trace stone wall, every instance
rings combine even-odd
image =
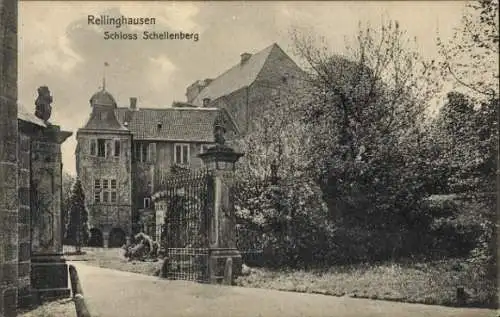
[[[248,110],[249,101],[249,97],[251,93],[251,87],[247,87],[236,91],[225,97],[217,99],[214,103],[214,107],[222,109],[222,108],[226,109],[232,118],[233,118],[241,133],[246,133],[250,120]]]
[[[16,316],[18,276],[18,228],[17,224],[19,211],[18,198],[17,151],[18,134],[17,123],[17,0],[0,0],[0,126],[0,316]]]
[[[82,184],[85,195],[85,199],[89,212],[89,224],[91,228],[99,229],[105,238],[113,228],[121,228],[127,235],[131,235],[132,215],[132,167],[131,162],[132,158],[131,143],[131,138],[130,134],[94,133],[85,133],[79,132],[77,137],[78,141],[77,157],[78,159],[77,172]],[[116,203],[95,203],[94,198],[94,183],[95,179],[116,179],[117,183],[117,199]],[[90,155],[90,138],[100,138],[112,140],[120,140],[120,154],[117,158],[112,154],[108,157],[98,157]]]

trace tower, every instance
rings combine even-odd
[[[131,235],[132,223],[132,212],[131,157],[132,135],[128,129],[117,120],[115,113],[117,106],[116,102],[112,95],[106,91],[104,79],[102,89],[93,94],[90,99],[91,113],[86,125],[77,131],[77,139],[76,160],[77,174],[82,183],[85,195],[86,205],[89,212],[90,237],[89,246],[119,247],[126,243],[126,239]]]

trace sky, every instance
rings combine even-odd
[[[438,33],[444,38],[449,38],[460,22],[465,3],[458,1],[427,2],[423,1],[315,2],[141,2],[93,2],[21,1],[19,5],[19,102],[26,110],[34,112],[38,86],[48,85],[54,99],[51,122],[75,134],[63,144],[63,169],[75,175],[75,160],[74,155],[76,131],[85,124],[91,111],[89,100],[92,94],[100,89],[105,71],[106,88],[115,98],[119,106],[127,106],[131,97],[138,97],[138,107],[167,107],[174,101],[185,101],[185,91],[187,86],[199,79],[214,78],[238,62],[242,52],[254,53],[275,42],[300,64],[300,60],[294,56],[289,32],[294,27],[324,38],[331,53],[341,53],[345,47],[345,38],[354,38],[360,22],[376,27],[385,19],[399,20],[400,27],[417,40],[421,54],[428,59],[437,55],[436,38]],[[193,32],[199,34],[199,40],[104,40],[104,31],[140,32],[152,30],[174,32]],[[156,24],[132,28],[88,25],[88,15],[99,15],[156,18]]]

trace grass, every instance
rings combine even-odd
[[[456,306],[457,302],[456,297],[457,287],[463,287],[468,296],[466,306],[496,308],[495,301],[497,297],[497,290],[494,282],[482,279],[475,274],[474,270],[467,266],[464,260],[445,260],[447,261],[424,262],[365,264],[359,264],[347,266],[337,266],[321,270],[272,270],[252,267],[250,275],[238,277],[237,286],[261,288],[339,296],[345,296],[437,305]],[[67,260],[84,260],[89,265],[149,275],[157,275],[163,261],[151,262],[129,261],[124,258],[122,249],[84,248],[86,255],[67,256]]]
[[[76,317],[75,305],[71,299],[66,299],[52,302],[48,302],[32,310],[20,311],[18,314],[19,317]]]
[[[237,284],[241,286],[331,295],[388,300],[436,305],[457,306],[456,293],[458,287],[464,287],[467,297],[466,306],[496,308],[495,301],[497,294],[495,283],[474,277],[474,273],[465,266],[460,266],[461,261],[457,260],[444,261],[424,263],[383,263],[375,265],[369,265],[363,264],[347,266],[339,266],[324,270],[277,271],[264,269],[252,269],[252,274],[238,278]]]

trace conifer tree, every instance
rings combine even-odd
[[[71,189],[71,196],[68,210],[69,214],[68,223],[66,229],[66,239],[76,246],[76,252],[81,252],[81,247],[88,241],[90,233],[89,234],[88,217],[88,212],[85,205],[85,197],[82,186],[81,181],[77,178]]]

